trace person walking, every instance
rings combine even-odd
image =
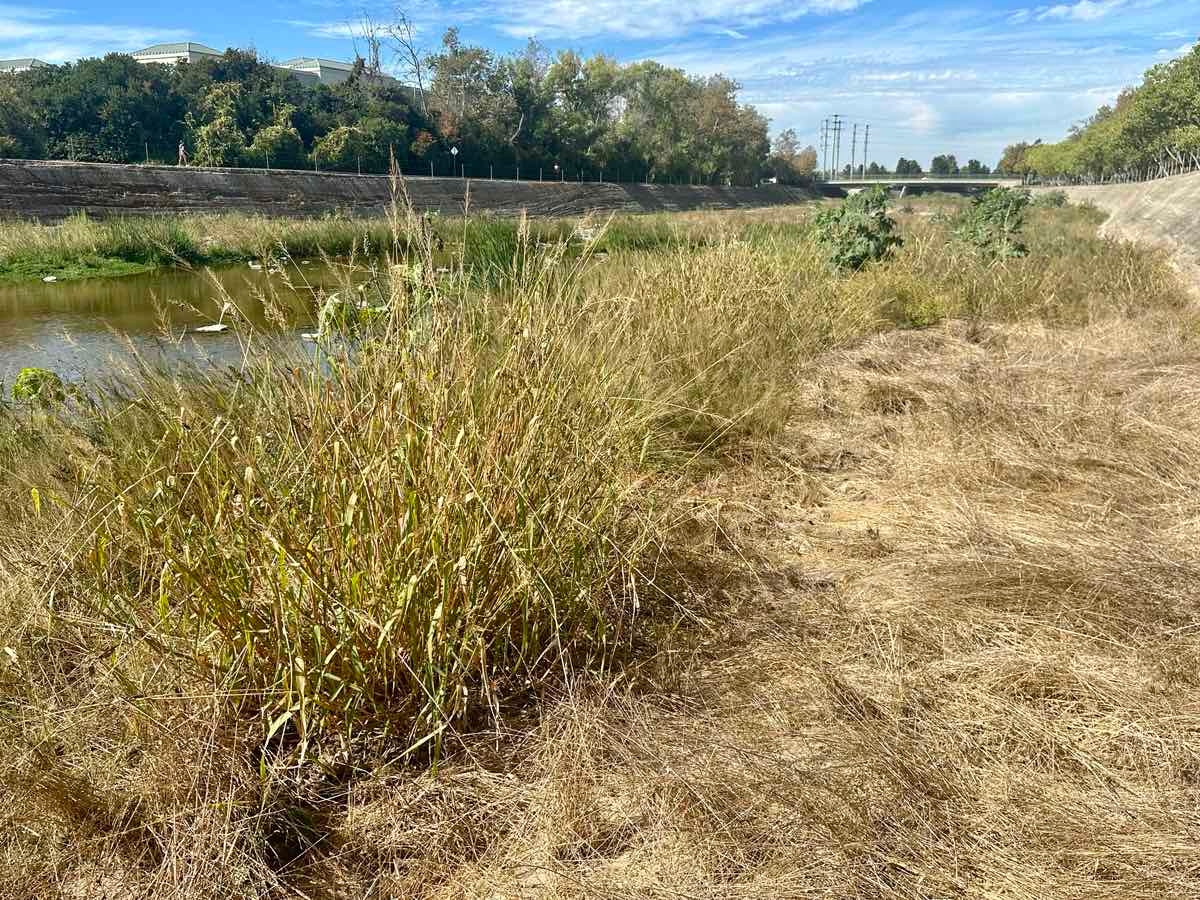
[[[178,148],[178,166],[188,166],[188,154],[184,142],[180,141]]]

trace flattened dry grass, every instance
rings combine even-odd
[[[431,285],[450,319],[417,318],[325,375],[262,368],[230,382],[143,381],[88,429],[29,410],[7,412],[24,432],[5,445],[0,727],[9,754],[0,771],[0,896],[724,897],[1180,897],[1200,892],[1197,818],[1200,718],[1195,602],[1200,573],[1193,532],[1200,519],[1200,330],[1160,257],[1094,238],[1085,221],[1049,219],[1029,258],[992,265],[940,240],[937,222],[911,221],[909,246],[891,265],[842,278],[821,265],[810,244],[787,228],[717,233],[703,244],[564,261],[562,249],[535,249],[482,292],[469,277]],[[413,739],[436,734],[443,745],[436,768],[402,756]],[[566,612],[523,657],[519,626],[546,627],[544,597]],[[399,685],[423,652],[454,677]],[[264,746],[264,733],[307,690],[306,735],[287,720]],[[443,621],[472,641],[429,645]],[[488,680],[501,672],[529,681],[526,692]],[[529,570],[547,578],[544,595],[520,580]],[[415,575],[419,603],[397,602]],[[412,614],[402,627],[382,625],[399,608]]]

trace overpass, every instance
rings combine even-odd
[[[877,176],[840,177],[818,182],[816,186],[833,188],[840,192],[850,193],[878,185],[901,190],[906,193],[926,193],[938,191],[957,193],[972,193],[994,187],[1020,187],[1023,183],[1021,176],[976,175],[936,176],[881,175]]]

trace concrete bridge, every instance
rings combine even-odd
[[[1020,176],[999,176],[995,175],[981,176],[967,175],[945,176],[882,175],[862,177],[840,177],[817,183],[819,187],[828,187],[839,192],[850,193],[874,186],[880,185],[907,193],[928,193],[932,192],[973,193],[996,187],[1020,187],[1023,183]]]

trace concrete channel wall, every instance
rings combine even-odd
[[[1093,204],[1110,215],[1101,232],[1117,238],[1156,245],[1167,251],[1195,294],[1200,298],[1200,173],[1192,173],[1139,183],[1061,188],[1072,202]]]
[[[52,222],[82,211],[97,217],[150,214],[244,212],[278,216],[307,217],[336,212],[354,215],[378,215],[391,203],[391,180],[385,176],[250,169],[211,169],[88,163],[0,160],[0,219],[32,219]],[[459,215],[468,203],[472,211],[514,216],[524,210],[534,217],[578,216],[591,212],[647,213],[712,209],[754,208],[810,201],[816,194],[799,188],[769,185],[754,188],[475,180],[421,177],[404,179],[403,186],[416,209]]]

